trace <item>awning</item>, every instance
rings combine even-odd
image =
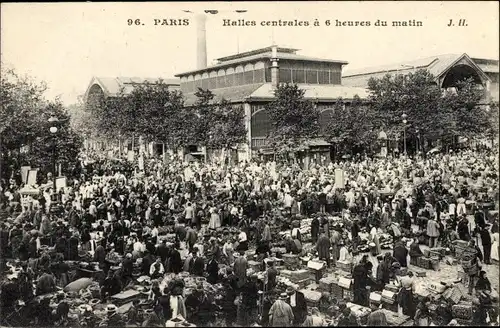
[[[304,146],[309,148],[314,147],[327,147],[331,146],[331,144],[325,140],[321,138],[317,138],[313,139],[309,139],[304,141],[301,146]]]

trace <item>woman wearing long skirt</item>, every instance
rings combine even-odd
[[[215,230],[221,227],[220,217],[216,209],[213,209],[209,223],[208,229]]]
[[[415,306],[413,298],[413,291],[415,287],[413,273],[410,271],[407,276],[402,276],[399,280],[401,287],[400,291],[398,295],[398,304],[401,309],[403,314],[414,318],[415,312]]]
[[[500,239],[498,229],[494,229],[497,231],[493,231],[493,228],[492,230],[492,242],[491,255],[490,253],[491,260],[497,261],[496,262],[498,265],[499,261],[499,249],[500,243],[499,245]]]
[[[370,235],[371,241],[374,245],[373,255],[375,256],[381,254],[382,250],[381,249],[379,238],[379,235],[376,227],[374,226],[373,226],[370,232]]]

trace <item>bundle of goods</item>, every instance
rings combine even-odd
[[[284,265],[287,269],[292,270],[296,269],[300,267],[300,260],[298,255],[294,254],[284,254],[283,253],[282,258],[284,262]]]
[[[379,240],[381,249],[392,249],[393,245],[393,239],[391,235],[387,234],[381,234],[380,238]]]
[[[445,284],[447,283],[440,283],[430,282],[427,286],[427,287],[432,294],[437,296],[443,294],[448,288],[449,287]]]
[[[300,228],[299,228],[301,236],[302,242],[306,242],[311,240],[312,239],[311,232],[311,225],[312,219],[302,219],[300,222]]]
[[[351,312],[358,321],[360,324],[365,325],[367,321],[368,317],[371,312],[371,309],[367,307],[361,306],[360,305],[349,302],[345,305],[352,310],[351,311]]]
[[[284,291],[288,287],[292,287],[296,289],[299,289],[299,286],[291,281],[290,279],[282,276],[278,276],[276,280],[277,280],[277,286],[279,289]]]
[[[304,294],[304,295],[307,305],[311,307],[319,307],[320,301],[322,297],[322,293],[320,292],[309,290],[304,289],[299,291]]]
[[[387,320],[387,324],[390,326],[400,326],[407,325],[409,321],[413,322],[409,316],[390,311],[385,309],[381,309],[380,311],[384,313]]]
[[[116,265],[121,263],[123,259],[123,256],[119,255],[117,252],[109,252],[106,256],[106,261],[107,261],[113,265]]]

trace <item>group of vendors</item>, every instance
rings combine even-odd
[[[71,315],[62,288],[81,277],[81,271],[76,275],[67,262],[83,262],[95,265],[95,278],[100,286],[100,303],[106,305],[107,316],[102,320],[93,314],[91,305],[86,306],[79,318],[80,324],[118,326],[127,324],[162,326],[176,320],[201,325],[213,324],[219,311],[227,324],[249,325],[259,321],[263,326],[316,326],[317,309],[308,307],[302,293],[292,286],[282,292],[278,290],[274,247],[283,245],[287,253],[311,256],[325,261],[327,266],[335,268],[338,261],[353,260],[354,303],[368,307],[370,290],[382,290],[390,280],[398,279],[400,290],[399,303],[404,313],[424,323],[426,300],[414,305],[412,273],[397,278],[397,270],[408,265],[407,260],[421,256],[420,245],[452,247],[453,240],[460,239],[469,242],[466,256],[470,294],[475,288],[492,289],[479,265],[498,264],[498,221],[491,215],[498,206],[498,158],[493,154],[478,153],[469,150],[458,153],[436,154],[428,158],[395,158],[363,159],[302,169],[296,165],[250,162],[234,166],[210,164],[174,162],[166,164],[154,159],[147,160],[144,172],[139,174],[92,154],[86,157],[96,159],[84,167],[81,175],[68,180],[68,186],[58,194],[49,189],[41,192],[21,212],[21,182],[11,178],[10,184],[2,184],[2,212],[5,217],[0,224],[0,263],[2,271],[10,273],[2,286],[1,301],[2,311],[11,310],[24,325],[69,324]],[[127,289],[143,276],[148,276],[151,282],[149,293],[150,308],[143,312],[143,303],[134,302],[127,315],[120,314],[110,297]],[[223,284],[224,299],[218,307],[202,287],[187,295],[181,275],[184,271],[212,285]],[[341,302],[336,308],[334,324],[339,326],[359,324]],[[265,279],[260,279],[249,269],[248,256],[261,263],[259,271],[265,272]],[[52,313],[43,295],[56,292],[59,296],[58,307]],[[392,239],[391,251],[382,252],[384,234]],[[312,219],[306,236],[300,221]],[[164,276],[171,276],[173,282],[159,288]],[[342,169],[342,181],[335,181],[335,170]],[[341,217],[340,223],[331,221],[332,216]],[[282,231],[291,231],[282,238]]]

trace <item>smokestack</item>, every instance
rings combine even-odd
[[[277,53],[277,46],[273,45],[272,49],[271,64],[271,84],[273,89],[277,88],[279,84],[279,70],[278,61],[279,61]]]
[[[206,37],[206,18],[205,14],[197,14],[195,18],[197,27],[197,69],[203,69],[207,67],[207,60]]]

